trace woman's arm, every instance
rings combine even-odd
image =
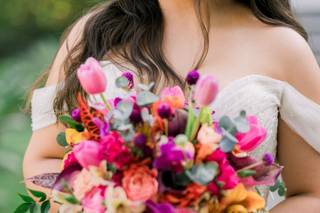
[[[283,176],[287,189],[287,199],[270,211],[274,213],[301,212],[306,213],[313,213],[320,212],[320,154],[298,135],[288,127],[282,119],[279,123],[278,134],[278,158],[280,162],[284,167]],[[288,82],[303,94],[320,105],[320,69],[307,43],[297,34],[290,30],[284,30],[285,34],[285,40],[282,40],[279,48],[280,58],[283,64],[282,70],[285,70],[284,77]],[[320,144],[320,132],[318,141]]]
[[[33,132],[30,140],[29,145],[25,153],[23,165],[23,170],[24,178],[26,179],[33,176],[45,173],[53,173],[61,171],[61,160],[63,157],[65,151],[62,147],[58,145],[56,141],[56,136],[65,129],[62,124],[53,124],[49,126],[38,130]],[[68,52],[78,41],[81,37],[83,30],[85,24],[89,16],[85,16],[78,21],[74,26],[65,40],[61,46],[50,69],[50,73],[47,81],[46,86],[57,84],[58,82],[63,81],[64,77],[63,63],[67,56]],[[42,188],[33,184],[29,181],[26,181],[26,187],[29,188],[45,192],[49,196],[51,196],[51,191],[47,189]],[[57,205],[52,210],[52,212],[57,212]]]

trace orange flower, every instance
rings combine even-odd
[[[206,191],[206,186],[199,185],[199,184],[194,183],[190,185],[180,194],[179,195],[170,193],[169,192],[165,193],[162,199],[164,202],[168,202],[172,204],[184,208],[182,207],[187,207],[198,201],[203,193]]]
[[[129,199],[133,201],[145,201],[149,199],[157,193],[158,189],[158,183],[156,179],[157,175],[157,171],[153,169],[154,170],[150,170],[147,166],[141,165],[131,165],[128,170],[124,171],[124,177],[122,180],[122,184],[125,191]]]
[[[253,212],[264,208],[265,206],[265,200],[259,195],[256,192],[252,191],[247,191],[243,184],[238,184],[234,189],[226,191],[226,195],[221,199],[220,204],[220,211],[223,212],[238,212],[242,213]]]

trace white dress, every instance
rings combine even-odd
[[[213,104],[213,108],[217,112],[215,115],[217,119],[222,115],[237,116],[241,110],[246,110],[248,114],[257,116],[262,126],[266,128],[268,135],[265,142],[252,154],[260,159],[265,152],[273,153],[276,157],[277,137],[277,131],[279,116],[312,147],[320,153],[320,106],[304,96],[300,93],[288,83],[260,75],[249,75],[232,82],[218,94],[217,98]],[[35,90],[32,99],[32,127],[33,131],[40,129],[55,123],[56,119],[54,114],[52,105],[57,86],[50,86]],[[122,91],[116,88],[114,81],[117,77],[121,75],[121,72],[115,65],[108,61],[101,62],[108,80],[107,88],[105,93],[108,98],[113,98],[119,95]],[[274,194],[269,194],[268,201],[268,208],[270,208],[281,200]],[[266,187],[264,189],[264,196],[268,195]]]

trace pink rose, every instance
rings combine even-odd
[[[122,185],[129,199],[133,201],[145,201],[149,199],[157,193],[158,189],[157,175],[157,171],[153,169],[154,170],[150,170],[147,166],[133,165],[132,164],[128,170],[124,171],[124,176],[122,180]]]
[[[99,159],[99,143],[98,143],[94,141],[84,141],[74,147],[73,151],[76,158],[82,167],[87,168],[89,168],[89,166],[99,166],[101,159],[100,157]]]
[[[161,100],[167,101],[170,105],[171,106],[175,108],[183,108],[186,101],[185,98],[184,94],[182,90],[179,86],[175,86],[173,87],[167,87],[162,90],[160,96]]]
[[[106,90],[107,80],[105,74],[104,74],[101,66],[97,60],[91,57],[87,59],[85,63],[80,66],[77,72],[77,76],[83,89],[89,94],[97,94],[102,93]]]
[[[105,195],[106,187],[102,186],[98,186],[100,187],[94,187],[91,191],[87,193],[81,203],[84,209],[84,213],[104,213],[106,209],[105,208],[103,204],[103,203],[105,199]]]
[[[214,126],[210,126],[207,124],[203,124],[200,129],[197,136],[197,140],[202,144],[206,144],[211,145],[217,147],[222,138],[222,136],[215,131]]]
[[[267,134],[266,129],[260,126],[259,125],[256,117],[254,116],[248,116],[247,119],[249,123],[250,127],[250,129],[248,132],[244,133],[239,133],[239,131],[236,135],[237,140],[238,138],[238,145],[240,149],[240,150],[248,152],[252,151],[258,146],[265,140]]]
[[[105,160],[109,163],[114,163],[117,168],[121,168],[126,165],[132,160],[131,155],[127,147],[126,146],[124,141],[120,135],[116,132],[111,132],[110,134],[102,138],[102,139],[100,143],[99,158]]]

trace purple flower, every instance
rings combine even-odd
[[[169,213],[175,213],[175,209],[174,208],[171,204],[167,203],[159,203],[161,204],[156,203],[151,200],[147,200],[149,201],[146,201],[146,205],[147,207],[146,212],[149,213],[164,213],[162,212]]]
[[[169,104],[165,103],[161,103],[158,108],[158,113],[161,118],[168,119],[170,116],[171,118],[172,113],[172,110]]]
[[[160,146],[160,156],[159,156],[154,160],[153,165],[157,169],[165,171],[169,170],[173,170],[177,172],[181,171],[183,168],[182,163],[184,159],[184,155],[183,151],[176,149],[176,145],[173,140],[173,138],[169,138],[167,143]]]
[[[144,147],[146,145],[147,139],[145,135],[143,134],[139,134],[135,136],[134,141],[135,145],[140,148]]]
[[[130,121],[134,123],[135,124],[136,124],[142,121],[141,110],[141,109],[135,102],[133,108],[131,115],[130,116]]]
[[[81,122],[80,109],[78,108],[76,108],[72,110],[71,115],[72,119],[74,119],[76,121]]]
[[[263,159],[264,163],[268,166],[272,165],[274,163],[274,159],[272,155],[273,154],[267,153],[265,155],[264,153]]]
[[[126,78],[127,78],[128,82],[129,80],[128,89],[132,89],[134,86],[134,79],[133,74],[129,71],[127,71],[123,73],[122,76]]]
[[[187,75],[186,80],[189,85],[195,85],[197,82],[200,76],[199,72],[197,70],[194,70],[190,71]]]

